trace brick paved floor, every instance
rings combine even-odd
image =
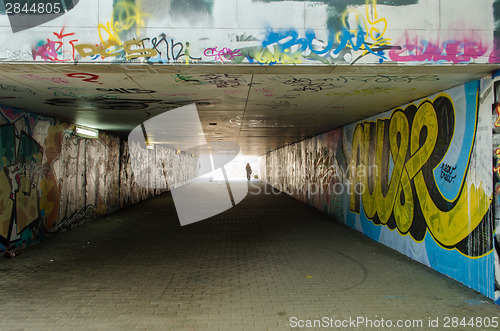
[[[57,236],[47,241],[26,249],[13,259],[0,259],[0,330],[46,329],[111,330],[126,329],[173,330],[307,330],[296,326],[294,320],[334,318],[339,320],[364,317],[372,321],[408,319],[421,320],[426,330],[430,319],[441,318],[441,330],[444,317],[500,317],[500,308],[485,297],[462,285],[367,238],[286,195],[248,195],[244,201],[231,210],[209,219],[183,227],[179,226],[171,196],[167,194],[141,203]],[[355,329],[352,325],[346,329],[362,330],[371,328],[362,323]]]

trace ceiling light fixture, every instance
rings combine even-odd
[[[85,127],[80,126],[76,125],[74,129],[74,133],[75,135],[87,138],[98,138],[98,133],[100,132],[96,129]]]

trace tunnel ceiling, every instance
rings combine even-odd
[[[186,66],[137,64],[131,65],[8,64],[0,64],[0,103],[5,105],[118,134],[126,136],[129,131],[146,120],[170,110],[187,104],[196,103],[199,115],[207,140],[238,142],[244,154],[259,155],[282,146],[325,132],[443,90],[484,76],[499,69],[499,65],[409,66],[392,66],[388,65],[368,66],[281,66],[263,67],[259,66],[193,65]]]

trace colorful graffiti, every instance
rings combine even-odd
[[[100,55],[102,58],[113,57],[122,57],[124,52],[125,59],[128,60],[144,57],[154,57],[159,53],[151,48],[147,48],[144,44],[144,40],[139,40],[133,39],[124,42],[123,44],[118,44],[114,41],[108,41],[100,45],[86,44],[79,44],[75,46],[75,49],[82,58],[87,57],[95,57]],[[111,51],[108,50],[113,47],[117,47]]]
[[[494,244],[496,257],[495,262],[495,266],[497,270],[495,280],[495,302],[500,305],[500,237],[500,233],[498,232],[500,228],[500,219],[498,211],[500,207],[500,145],[495,149],[494,158],[494,162],[493,173],[493,178],[495,189],[494,204],[495,202],[495,212],[494,216],[495,220],[495,225]],[[494,137],[496,136],[498,140],[498,133],[494,133]]]
[[[75,78],[80,78],[85,82],[103,84],[98,81],[99,76],[95,74],[85,73],[70,73],[65,75],[68,77]]]
[[[498,62],[496,37],[490,40],[482,34],[471,33],[450,38],[450,31],[439,30],[430,39],[410,29],[400,29],[400,17],[394,17],[380,5],[411,9],[411,5],[422,5],[416,0],[395,1],[385,0],[356,0],[345,2],[319,1],[325,3],[326,29],[305,29],[292,27],[288,29],[272,28],[272,22],[263,26],[251,27],[261,29],[260,33],[223,36],[210,33],[209,36],[195,36],[175,27],[175,34],[157,31],[158,23],[165,19],[163,15],[187,28],[186,20],[195,27],[199,24],[195,16],[206,22],[213,20],[214,10],[212,1],[196,0],[192,2],[170,1],[160,8],[154,3],[138,0],[116,0],[113,4],[109,19],[105,22],[98,22],[94,39],[78,29],[66,31],[64,26],[48,38],[43,37],[30,48],[33,61],[64,62],[72,61],[79,62],[86,61],[160,63],[253,63],[262,65],[331,64],[381,63],[385,61],[394,61],[400,63],[419,62],[439,64],[443,63]],[[284,8],[293,7],[293,3],[280,2]],[[14,51],[6,48],[4,52],[14,56]],[[270,0],[264,2],[274,2],[279,0]]]
[[[75,49],[81,58],[89,57],[93,60],[109,58],[127,60],[131,60],[141,58],[150,63],[161,63],[180,62],[189,63],[198,61],[202,59],[201,57],[194,57],[190,55],[189,48],[189,42],[178,42],[171,38],[169,40],[165,34],[161,34],[160,36],[151,38],[133,39],[121,43],[111,39],[100,44],[92,44],[88,43],[75,45]],[[231,60],[236,55],[232,53],[230,57],[227,53],[221,55],[228,56]]]
[[[410,234],[417,242],[423,239],[428,229],[437,242],[446,247],[453,247],[467,237],[482,221],[489,209],[490,199],[481,187],[468,187],[464,184],[470,155],[462,155],[454,165],[443,168],[443,161],[453,139],[456,118],[453,103],[449,96],[443,94],[432,100],[425,100],[418,105],[409,105],[404,110],[396,109],[392,114],[390,119],[379,119],[375,122],[364,122],[357,125],[354,131],[351,154],[353,163],[357,166],[375,167],[380,170],[371,176],[354,172],[349,176],[354,186],[360,184],[364,187],[363,194],[357,194],[355,190],[351,190],[350,199],[350,210],[359,214],[362,203],[365,215],[376,224],[384,224],[392,229],[397,228],[401,234]],[[439,183],[451,184],[450,176],[443,176],[443,169],[450,173],[453,168],[454,178],[462,184],[457,188],[460,194],[452,200],[441,194]],[[465,135],[468,145],[461,145],[462,150],[471,152],[475,128],[475,115],[467,116],[472,119],[467,129],[473,132]],[[469,112],[477,113],[477,106],[474,101],[468,100]],[[476,99],[475,90],[469,88],[472,94],[465,97]],[[393,162],[392,171],[389,171],[389,157]],[[437,179],[434,169],[439,169],[440,173]],[[482,255],[484,251],[472,253]]]
[[[232,50],[228,48],[224,47],[222,49],[218,49],[218,47],[211,47],[213,48],[208,48],[204,50],[204,55],[209,58],[213,58],[214,61],[223,61],[221,62],[235,60],[237,56],[241,56],[243,55],[239,54],[240,50],[239,49],[235,50]]]
[[[464,37],[438,42],[421,39],[417,37],[412,37],[407,36],[398,43],[398,48],[392,48],[389,52],[389,58],[394,61],[401,62],[414,62],[455,63],[468,63],[475,59],[485,56],[488,50],[488,45],[475,41],[473,37]]]
[[[29,134],[43,118],[36,116],[28,117],[22,112],[7,108],[0,109],[0,115],[11,123],[0,127],[0,247],[8,247],[11,241],[20,240],[23,247],[40,236],[40,227],[45,216],[45,209],[40,208],[40,202],[50,193],[50,189],[41,190],[44,180],[50,171],[43,161],[45,152],[43,147]],[[26,232],[32,233],[29,239],[24,236]]]
[[[495,231],[494,234],[495,260],[495,302],[500,305],[500,96],[499,92],[500,82],[498,72],[494,76],[493,89],[494,98],[492,110],[492,152],[493,181],[494,197],[493,201],[494,209],[494,227]],[[497,15],[500,7],[497,6]]]
[[[300,36],[297,30],[280,31],[268,30],[260,46],[240,49],[242,53],[250,63],[256,62],[260,64],[297,64],[307,60],[317,61],[327,64],[344,61],[353,64],[365,56],[371,54],[378,58],[380,63],[387,59],[385,51],[392,48],[390,44],[390,39],[384,37],[387,27],[387,20],[378,14],[375,0],[365,2],[365,15],[358,9],[347,7],[343,12],[340,18],[341,26],[337,29],[329,29],[326,43],[322,37],[318,37],[314,31],[310,30],[306,31],[304,36]],[[273,47],[272,52],[269,47]]]
[[[127,158],[120,160],[122,151],[127,149],[126,143],[117,137],[101,133],[98,139],[86,139],[74,135],[70,125],[8,107],[0,107],[0,118],[5,125],[0,126],[0,251],[18,249],[45,239],[62,230],[72,228],[98,216],[106,214],[128,204],[137,202],[165,191],[139,189],[135,184]],[[197,160],[189,156],[177,156],[173,150],[159,150],[157,155],[165,160],[174,159],[177,164],[177,171],[169,173],[169,181],[172,185],[194,172]]]
[[[159,63],[182,62],[188,64],[192,62],[196,62],[203,59],[200,57],[192,57],[189,49],[190,45],[189,41],[183,42],[176,41],[176,39],[172,37],[169,38],[163,33],[156,37],[143,39],[143,41],[150,41],[152,49],[156,51],[156,55],[146,59],[149,63]]]
[[[490,297],[494,296],[493,240],[491,175],[489,162],[484,159],[484,146],[479,146],[476,141],[488,141],[491,134],[485,121],[490,121],[491,109],[486,98],[481,97],[485,88],[479,81],[474,81],[376,116],[268,153],[265,159],[265,178],[271,185],[317,208],[370,237],[470,286]]]
[[[53,40],[48,38],[46,42],[41,42],[37,45],[32,48],[32,56],[34,61],[39,57],[46,61],[59,62],[63,62],[70,61],[75,59],[75,43],[79,39],[71,39],[75,34],[74,32],[68,33],[64,33],[64,27],[58,32],[53,32],[57,39]],[[71,49],[71,51],[64,50],[68,45]],[[64,55],[68,53],[72,55],[69,57]]]
[[[66,80],[58,77],[42,77],[35,74],[23,74],[25,75],[20,75],[20,77],[32,80],[44,80],[49,81],[53,83],[60,84],[66,84],[70,83]]]

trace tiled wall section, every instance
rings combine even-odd
[[[53,234],[158,194],[166,190],[140,187],[134,182],[134,175],[131,169],[127,142],[115,136],[100,133],[98,139],[86,139],[74,135],[72,125],[7,107],[0,107],[0,251],[20,248],[45,239]],[[158,147],[155,152],[147,155],[148,162],[153,162],[157,159],[168,160],[168,168],[167,181],[171,189],[188,178],[194,178],[198,160],[189,155],[183,154],[177,155],[174,150]],[[166,178],[150,178],[152,182]]]
[[[493,298],[495,290],[492,196],[493,191],[491,171],[492,157],[490,146],[492,142],[491,129],[492,81],[490,77],[453,88],[356,123],[268,153],[265,159],[265,179],[275,187],[317,208],[374,239]]]

